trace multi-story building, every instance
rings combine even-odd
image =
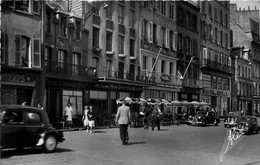
[[[231,98],[230,100],[231,92],[230,93],[231,85],[231,75],[232,77],[231,69],[230,46],[230,28],[229,21],[230,23],[229,13],[229,1],[219,1],[215,0],[211,1],[200,1],[201,12],[200,16],[201,46],[201,67],[202,93],[202,101],[210,103],[212,108],[214,108],[221,116],[226,112],[230,111],[231,103]]]
[[[71,11],[69,13],[68,3],[61,1],[46,1],[46,9],[44,13],[44,20],[45,24],[44,29],[44,54],[43,59],[45,92],[46,105],[46,109],[49,110],[49,114],[51,121],[56,122],[64,118],[64,110],[68,102],[72,103],[73,113],[73,123],[76,125],[81,124],[81,117],[84,104],[89,103],[89,92],[95,85],[97,83],[96,78],[96,68],[89,65],[88,43],[88,39],[89,31],[84,28],[82,17]]]
[[[177,61],[177,36],[176,13],[176,2],[172,1],[142,1],[140,8],[140,18],[139,27],[140,31],[138,35],[140,39],[140,63],[141,73],[145,74],[150,82],[154,83],[154,86],[145,87],[142,96],[147,99],[150,98],[163,98],[171,101],[174,100],[178,100],[178,95],[180,84],[178,79],[176,75]]]
[[[196,2],[194,3],[186,1],[179,1],[175,4],[177,4],[177,30],[178,34],[177,39],[177,59],[178,57],[177,66],[177,71],[183,78],[182,83],[182,87],[179,93],[179,101],[187,101],[189,102],[194,101],[201,101],[201,90],[200,75],[199,77],[200,71],[199,55],[200,45],[200,36],[199,29],[200,13],[200,9]]]
[[[260,101],[260,70],[259,72],[260,64],[260,56],[259,58],[260,50],[259,27],[259,10],[256,9],[250,10],[250,8],[241,10],[241,7],[238,11],[236,4],[232,4],[230,8],[231,16],[231,22],[230,22],[233,33],[233,44],[235,48],[240,46],[240,55],[247,61],[241,64],[239,62],[237,65],[238,78],[237,81],[238,90],[237,96],[233,95],[237,98],[237,102],[234,102],[234,104],[237,104],[238,110],[242,111],[246,114],[250,115],[259,113]],[[231,52],[234,57],[238,50],[234,49],[235,50]]]
[[[42,79],[42,63],[41,59],[42,55],[43,33],[43,26],[42,15],[43,9],[42,11],[43,1],[37,1],[29,0],[27,1],[2,1],[1,4],[2,9],[1,12],[1,83],[1,104],[21,104],[26,101],[27,105],[35,106],[43,100],[43,95],[44,91]]]

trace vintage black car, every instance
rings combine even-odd
[[[207,111],[201,110],[203,111],[197,111],[195,115],[195,116],[189,118],[187,122],[188,125],[200,125],[205,126],[209,124],[213,124],[217,127],[220,122],[220,119],[219,119],[214,111]]]
[[[48,152],[52,152],[56,149],[58,142],[62,142],[65,140],[62,131],[58,131],[50,124],[48,116],[45,110],[41,110],[41,109],[29,106],[17,105],[0,105],[0,128],[1,136],[0,145],[1,149],[8,148],[15,148],[20,150],[26,147],[41,147],[44,151]]]
[[[234,131],[235,131],[245,134],[250,134],[254,133],[258,134],[259,132],[259,126],[257,120],[257,118],[253,116],[242,116],[238,119],[237,123],[238,124],[231,129]]]

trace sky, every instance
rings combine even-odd
[[[232,4],[236,3],[237,5],[238,11],[240,6],[242,11],[243,9],[244,7],[246,11],[247,9],[248,11],[248,6],[250,6],[250,10],[255,9],[255,6],[259,11],[260,9],[260,0],[230,0],[231,5]]]

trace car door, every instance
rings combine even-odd
[[[10,109],[12,110],[7,110],[5,111],[1,125],[1,145],[6,148],[15,148],[21,145],[20,138],[22,134],[23,126],[23,117],[22,119],[23,113],[24,112],[17,109]]]
[[[24,128],[24,135],[23,137],[26,142],[26,145],[29,146],[35,146],[40,138],[40,134],[42,133],[44,129],[44,125],[42,123],[42,117],[41,113],[34,111],[26,111],[24,114],[25,123]],[[29,140],[26,140],[27,139]]]

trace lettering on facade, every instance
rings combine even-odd
[[[11,74],[3,73],[2,76],[2,81],[4,82],[8,82],[23,83],[29,83],[27,82],[32,83],[33,81],[33,79],[29,76],[23,75]]]
[[[165,74],[164,74],[160,77],[161,79],[161,81],[165,83],[169,83],[171,81],[171,77],[169,75]]]
[[[208,95],[218,95],[225,96],[229,96],[229,91],[225,91],[210,89],[204,88],[203,90],[203,94]]]

